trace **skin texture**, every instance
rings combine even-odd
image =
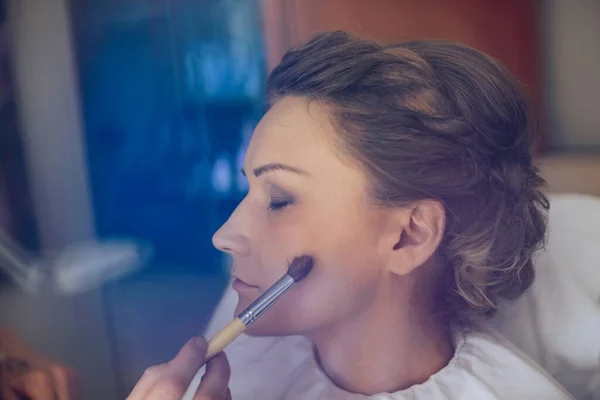
[[[287,97],[276,102],[256,128],[246,155],[244,170],[249,181],[249,193],[213,238],[215,246],[233,257],[233,276],[248,285],[234,285],[240,296],[236,313],[241,311],[286,272],[289,261],[298,255],[308,254],[314,257],[315,265],[310,275],[287,294],[248,330],[250,335],[306,335],[314,341],[316,352],[324,372],[339,386],[352,392],[368,394],[398,390],[423,381],[447,364],[453,351],[445,328],[428,313],[431,294],[429,274],[436,267],[435,252],[444,234],[445,210],[437,201],[426,200],[403,207],[387,208],[376,204],[370,197],[369,179],[357,161],[345,156],[336,145],[343,136],[332,123],[327,106],[299,98]]]

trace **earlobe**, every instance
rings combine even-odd
[[[445,226],[445,209],[438,201],[430,200],[425,200],[414,204],[409,210],[404,210],[406,218],[398,218],[398,222],[404,221],[397,225],[396,236],[397,239],[390,250],[390,260],[389,267],[390,271],[398,275],[406,275],[429,261],[435,253],[443,237]]]

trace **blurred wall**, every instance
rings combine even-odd
[[[78,92],[75,76],[66,0],[8,0],[8,23],[12,42],[11,57],[14,63],[15,87],[32,191],[42,246],[46,250],[59,249],[75,240],[91,237],[94,232],[88,193],[86,168],[83,160],[81,126]]]
[[[89,201],[85,163],[83,157],[79,103],[73,61],[67,0],[8,0],[7,13],[16,92],[30,183],[43,253],[49,255],[75,241],[93,237],[93,226]],[[0,322],[14,330],[41,351],[78,371],[82,379],[83,398],[101,400],[118,399],[101,295],[99,291],[72,298],[59,298],[50,296],[30,297],[13,287],[1,286],[0,291]]]
[[[571,193],[586,193],[600,196],[600,102],[597,97],[600,92],[600,46],[597,41],[600,37],[600,0],[544,0],[540,2],[541,16],[544,83],[543,91],[546,119],[544,124],[547,149],[552,153],[538,160],[542,173],[547,181],[550,192]]]
[[[544,98],[546,105],[548,149],[593,152],[600,153],[600,43],[600,0],[545,0],[541,2],[542,32],[545,77]],[[600,170],[598,170],[598,178],[600,181]]]

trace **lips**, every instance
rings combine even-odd
[[[232,288],[238,292],[243,291],[247,291],[258,290],[259,288],[258,286],[254,285],[252,285],[236,277],[234,277],[234,279],[232,283]]]

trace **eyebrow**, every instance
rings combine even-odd
[[[279,170],[287,171],[290,172],[302,175],[311,175],[305,171],[295,167],[280,163],[269,163],[253,169],[253,174],[258,177],[268,172]],[[246,177],[246,171],[242,168],[241,172]]]

